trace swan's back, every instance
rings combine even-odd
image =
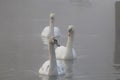
[[[50,26],[46,26],[41,33],[41,37],[49,37],[50,35]],[[58,27],[54,27],[54,36],[59,38],[61,35],[60,29]]]

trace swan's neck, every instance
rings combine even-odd
[[[73,43],[73,36],[68,36],[66,47],[70,49],[72,49]]]
[[[54,36],[54,21],[52,20],[50,20],[50,25],[49,23],[50,31],[50,35],[53,36]]]
[[[66,55],[69,55],[69,57],[73,57],[72,51],[73,45],[73,36],[68,36],[67,42],[66,45],[67,50]]]
[[[49,44],[49,53],[50,51],[49,55],[50,59],[50,64],[49,73],[50,75],[54,75],[58,74],[57,69],[56,57],[55,52],[54,45],[53,44]]]

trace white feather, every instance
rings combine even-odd
[[[46,37],[47,39],[50,35],[50,27],[48,26],[46,26],[41,33],[41,37]],[[61,33],[59,28],[58,27],[54,27],[54,37],[59,38],[61,37]]]
[[[39,73],[45,75],[50,75],[49,72],[50,61],[48,59],[42,66],[39,70]],[[61,75],[65,74],[65,68],[63,64],[62,66],[62,62],[59,60],[55,61],[57,62],[57,67],[58,75]]]
[[[76,53],[74,48],[72,48],[72,54],[70,55],[66,55],[66,53],[67,47],[63,46],[59,46],[61,47],[57,47],[55,51],[56,55],[56,59],[66,59],[67,56],[69,59],[75,59],[76,57]],[[72,55],[72,56],[71,57],[71,55]]]
[[[56,60],[55,49],[54,44],[55,46],[55,42],[54,38],[50,39],[52,38],[49,38],[49,43],[48,47],[49,51],[49,60],[45,61],[45,62],[39,70],[39,74],[48,75],[60,75],[65,74],[65,68],[61,61],[60,60]]]
[[[62,59],[66,60],[71,59],[75,59],[76,57],[76,55],[75,50],[74,50],[72,45],[73,45],[74,31],[74,26],[73,25],[69,25],[68,28],[68,36],[66,46],[63,46],[57,47],[55,51],[56,55],[56,59]]]

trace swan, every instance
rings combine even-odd
[[[61,75],[65,74],[65,71],[64,66],[60,60],[56,60],[55,50],[54,45],[55,44],[57,44],[57,40],[55,38],[51,38],[50,37],[48,46],[49,50],[49,60],[46,61],[39,70],[39,74],[48,75],[50,76]]]
[[[50,15],[50,19],[49,26],[46,26],[41,33],[41,37],[50,38],[48,37],[53,36],[57,39],[58,38],[59,39],[61,35],[60,29],[58,27],[54,26],[54,19],[55,21],[54,15],[56,14],[52,13]]]
[[[68,28],[68,36],[66,46],[61,46],[57,47],[55,51],[56,55],[56,59],[61,59],[68,60],[72,60],[76,58],[76,54],[74,49],[73,46],[74,33],[75,31],[74,30],[74,26],[73,25],[69,25]]]

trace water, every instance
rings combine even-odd
[[[113,64],[114,38],[114,22],[113,18],[114,10],[113,8],[115,0],[105,0],[104,5],[102,0],[84,0],[86,1],[81,0],[81,1],[77,0],[73,1],[74,0],[0,0],[0,80],[54,80],[58,79],[55,77],[40,77],[38,73],[39,68],[41,67],[44,62],[48,59],[48,52],[47,47],[45,47],[40,36],[40,34],[43,28],[49,24],[49,15],[51,12],[55,12],[56,16],[55,17],[55,25],[60,27],[59,28],[61,29],[62,33],[62,38],[60,41],[60,43],[65,46],[67,34],[67,28],[69,24],[73,24],[75,27],[75,32],[74,47],[76,51],[77,55],[77,59],[74,63],[73,66],[71,62],[67,62],[65,63],[69,65],[68,70],[68,74],[66,74],[70,77],[59,77],[58,80],[114,80],[115,78],[114,74],[112,73],[115,71],[112,66]]]

